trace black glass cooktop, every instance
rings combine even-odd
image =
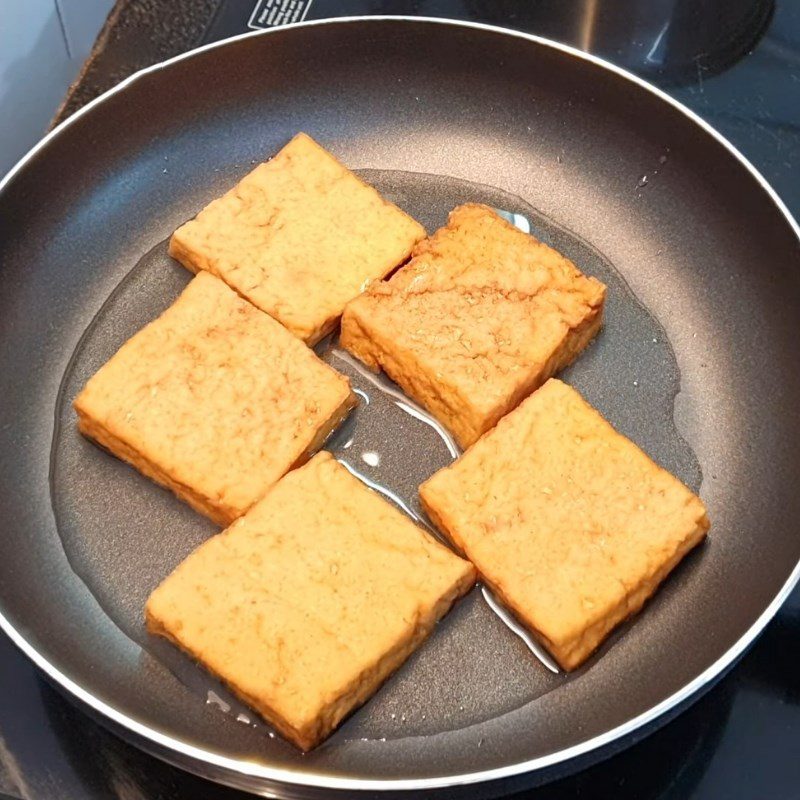
[[[174,0],[121,0],[114,8],[89,60],[58,114],[57,121],[137,69],[199,45],[255,28],[334,16],[383,13],[440,16],[502,25],[558,39],[595,53],[649,78],[705,118],[737,145],[773,185],[795,215],[800,217],[800,3],[795,0],[584,0]],[[735,668],[689,710],[657,732],[606,761],[575,776],[514,797],[541,800],[624,800],[748,798],[800,799],[800,593],[797,589],[773,622]],[[19,799],[226,800],[246,797],[178,771],[122,742],[86,716],[50,686],[4,636],[0,635],[0,793]]]

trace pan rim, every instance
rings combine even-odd
[[[648,725],[697,694],[725,672],[750,646],[777,612],[800,579],[800,560],[786,581],[770,603],[735,644],[694,679],[650,709],[608,731],[553,753],[501,767],[466,773],[425,778],[367,779],[308,773],[232,758],[192,745],[152,728],[97,697],[51,663],[11,622],[0,606],[0,628],[29,659],[52,681],[99,716],[132,733],[153,747],[144,748],[166,760],[197,773],[192,764],[200,762],[217,770],[198,774],[227,783],[233,773],[241,779],[257,779],[300,788],[391,792],[451,788],[512,778],[551,767],[604,747]],[[435,17],[400,15],[361,15],[300,22],[287,27],[298,28],[371,22],[394,22],[428,24],[471,29],[518,38],[590,63],[636,85],[671,106],[727,150],[753,177],[781,213],[800,244],[800,226],[781,198],[757,168],[725,137],[699,115],[655,85],[604,59],[571,46],[539,36],[494,25]],[[285,26],[256,30],[206,44],[136,72],[85,105],[49,132],[23,156],[0,181],[1,193],[29,161],[82,116],[145,76],[202,53],[248,38],[281,33]],[[237,782],[237,788],[248,788]]]

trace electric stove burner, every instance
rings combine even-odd
[[[773,11],[773,0],[591,0],[387,0],[383,3],[372,0],[255,0],[251,2],[224,3],[209,30],[206,40],[222,38],[252,29],[308,19],[378,13],[405,15],[440,16],[484,22],[534,33],[563,42],[604,57],[663,85],[678,84],[697,79],[698,72],[708,76],[726,69],[748,53],[763,35]]]

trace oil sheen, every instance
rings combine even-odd
[[[220,685],[169,644],[146,634],[142,613],[147,596],[173,568],[218,528],[126,465],[86,441],[77,432],[71,403],[86,381],[129,337],[169,306],[192,276],[168,257],[165,241],[144,255],[104,303],[79,342],[61,384],[51,458],[51,497],[61,541],[71,565],[111,620],[141,648],[142,664],[168,671],[218,715],[229,736],[261,752],[270,729]],[[621,274],[587,242],[536,211],[522,199],[495,188],[434,175],[369,170],[360,175],[432,231],[445,223],[448,211],[462,202],[481,202],[503,211],[513,222],[565,254],[583,270],[608,285],[605,328],[595,341],[561,377],[572,384],[621,431],[696,491],[702,479],[697,460],[674,424],[674,399],[681,386],[676,358],[659,322],[634,296]],[[548,659],[491,596],[477,587],[441,622],[432,636],[359,712],[353,715],[325,747],[346,741],[375,743],[410,736],[425,736],[502,716],[582,676],[631,626],[623,626],[585,667],[567,676],[543,665]],[[351,471],[430,530],[416,494],[419,484],[459,455],[457,446],[446,430],[383,375],[374,375],[339,347],[334,336],[318,344],[319,356],[349,377],[361,402],[326,445]],[[270,747],[290,747],[277,737]]]

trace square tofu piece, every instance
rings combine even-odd
[[[637,612],[684,555],[701,541],[710,526],[703,503],[697,496],[611,427],[574,389],[552,378],[451,465],[437,473],[420,487],[421,499],[432,520],[466,555],[502,601],[567,671],[581,665],[618,623]]]
[[[133,337],[90,379],[75,401],[80,431],[220,524],[228,524],[248,510],[286,471],[308,459],[356,402],[347,379],[319,360],[313,352],[274,320],[245,301],[214,276],[206,273],[196,276],[172,306]]]
[[[583,275],[574,264],[546,245],[515,228],[486,206],[467,204],[452,210],[447,225],[414,249],[412,261],[388,281],[371,285],[365,293],[347,306],[342,322],[341,344],[371,368],[381,369],[450,429],[463,448],[470,445],[533,390],[576,357],[600,328],[605,294],[604,284]]]
[[[147,629],[172,641],[224,682],[287,738],[305,751],[322,742],[352,710],[363,704],[423,641],[456,600],[473,586],[476,576],[472,565],[456,556],[356,478],[327,452],[321,452],[303,467],[286,475],[244,517],[197,549],[153,592],[146,605]]]
[[[379,280],[408,258],[414,244],[426,235],[419,224],[354,175],[308,136],[299,133],[271,160],[258,166],[222,197],[214,201],[172,235],[169,253],[191,271],[209,270],[263,311],[268,313],[311,346],[335,327],[346,303],[358,295],[370,281]]]

